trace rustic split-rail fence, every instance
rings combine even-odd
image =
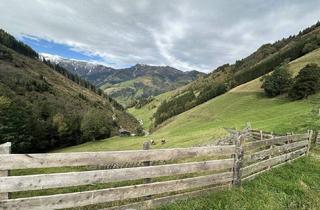
[[[62,153],[28,154],[10,154],[10,142],[0,146],[0,209],[58,209],[78,207],[90,208],[90,206],[104,204],[100,208],[117,209],[148,209],[162,204],[213,191],[240,186],[243,181],[249,180],[266,171],[303,156],[309,152],[311,144],[312,131],[302,134],[290,134],[279,136],[269,133],[250,129],[246,132],[239,132],[232,135],[230,145],[192,147],[188,148],[162,149],[150,149],[149,141],[144,143],[143,150],[125,151]],[[10,198],[13,193],[23,191],[38,191],[56,188],[65,188],[77,186],[89,186],[115,182],[123,184],[109,186],[109,188],[98,188],[82,191],[45,195],[37,195],[32,197]],[[23,175],[10,175],[10,170],[58,167],[82,167],[84,166],[96,166],[95,170],[78,171],[59,173]],[[131,167],[107,169],[100,167],[116,163],[123,166],[127,163],[142,163],[142,165]]]

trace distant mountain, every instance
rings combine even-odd
[[[13,152],[40,152],[63,146],[79,144],[89,140],[102,139],[119,134],[119,130],[124,129],[136,134],[141,130],[139,123],[134,117],[126,113],[120,105],[111,98],[95,88],[93,85],[59,67],[51,65],[38,59],[38,54],[26,45],[18,41],[11,35],[0,29],[0,144],[9,141],[13,143]]]
[[[107,75],[115,73],[116,69],[95,63],[88,62],[79,60],[67,59],[57,55],[53,55],[45,53],[41,53],[40,56],[56,64],[58,64],[62,67],[66,69],[70,72],[76,74],[81,77],[88,79],[89,79],[89,81],[96,85],[98,85],[102,83],[101,79],[98,79],[104,77],[104,75]]]
[[[140,64],[127,68],[121,69],[115,69],[98,64],[82,61],[66,59],[58,56],[42,54],[44,58],[61,66],[98,86],[99,87],[112,97],[118,100],[123,105],[128,106],[132,105],[137,101],[146,99],[151,96],[155,96],[160,94],[177,88],[185,85],[202,76],[206,74],[196,71],[192,71],[184,72],[169,66],[155,66]]]

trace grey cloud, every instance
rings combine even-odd
[[[214,0],[112,0],[105,1],[101,0],[93,0],[89,1],[83,0],[57,0],[53,1],[47,0],[1,0],[0,5],[1,14],[0,21],[0,26],[17,36],[24,34],[28,34],[61,43],[70,45],[77,50],[102,56],[109,62],[115,63],[115,67],[131,64],[140,63],[159,65],[169,65],[184,70],[190,70],[195,69],[203,71],[209,71],[225,63],[231,63],[248,55],[261,45],[268,42],[272,42],[294,33],[315,23],[319,18],[320,1],[316,0],[303,1],[293,0],[245,0],[241,1],[237,0],[220,1]]]

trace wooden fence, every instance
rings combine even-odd
[[[0,145],[0,209],[57,209],[77,207],[84,207],[88,208],[92,205],[109,203],[113,204],[117,201],[127,200],[135,202],[124,205],[111,207],[109,209],[148,208],[165,203],[215,190],[227,188],[231,186],[240,186],[242,181],[251,179],[269,169],[304,155],[309,151],[312,133],[302,134],[293,134],[282,136],[277,136],[267,133],[253,130],[246,134],[236,135],[233,145],[151,150],[148,142],[144,144],[143,150],[106,152],[53,153],[43,154],[10,154],[10,144]],[[59,173],[12,176],[8,176],[8,170],[57,167],[102,166],[117,163],[121,164],[128,163],[143,163],[143,166],[127,168],[108,169]],[[126,186],[114,187],[85,191],[75,192],[10,199],[10,193],[25,191],[30,191],[93,185],[95,184],[121,182],[126,181]],[[133,185],[132,180],[143,180],[142,183]]]
[[[315,139],[315,144],[319,144],[320,146],[320,130],[319,132],[318,130],[317,135]]]

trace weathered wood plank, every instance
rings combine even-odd
[[[313,130],[309,130],[308,133],[309,134],[308,141],[308,145],[307,154],[308,154],[311,148],[312,144]]]
[[[149,141],[145,141],[143,144],[143,150],[149,150],[150,148],[150,143]],[[149,177],[143,177],[145,178],[143,183],[146,184],[151,182],[151,178]],[[146,161],[142,163],[144,164],[142,165],[146,166],[150,166],[151,162],[150,161]],[[147,195],[149,196],[145,196],[144,199],[146,200],[151,199],[151,195]]]
[[[263,139],[267,138],[271,138],[274,136],[271,134],[266,134],[262,133],[264,134],[256,133],[252,133],[252,137],[259,139],[261,139],[261,134],[263,138]]]
[[[246,150],[256,149],[261,147],[274,145],[277,144],[283,144],[288,141],[293,142],[305,140],[310,136],[307,134],[296,134],[294,135],[282,136],[264,140],[248,142],[244,146]]]
[[[282,155],[256,163],[243,168],[242,169],[242,176],[245,177],[252,174],[262,170],[270,166],[271,167],[275,165],[279,164],[288,160],[293,159],[303,154],[307,151],[307,148],[305,147],[303,148],[298,150]]]
[[[303,140],[305,141],[301,141],[283,145],[279,146],[275,146],[271,149],[263,150],[258,152],[252,153],[254,154],[245,155],[244,160],[245,163],[247,164],[260,160],[262,160],[271,155],[271,156],[275,156],[287,151],[290,150],[305,146],[309,145],[308,144],[308,140]]]
[[[1,163],[0,170],[11,170],[15,169],[38,168],[54,167],[73,166],[98,165],[106,165],[112,163],[144,162],[145,161],[170,160],[193,157],[212,155],[223,155],[228,156],[234,153],[234,145],[229,145],[225,146],[218,146],[202,147],[184,148],[170,149],[144,150],[119,151],[109,152],[88,152],[66,153],[29,154],[20,154],[0,155]]]
[[[134,180],[146,178],[151,178],[165,176],[169,176],[192,173],[211,170],[226,170],[232,168],[234,159],[216,160],[177,164],[142,167],[129,168],[106,170],[99,170],[79,172],[59,173],[35,175],[19,176],[0,177],[0,192],[12,192],[32,190],[53,188],[75,186],[102,183],[130,180]]]
[[[181,200],[187,200],[185,199],[201,196],[208,194],[212,192],[223,190],[229,188],[230,185],[221,185],[219,186],[211,187],[199,190],[195,190],[195,191],[178,194],[170,196],[168,196],[157,198],[151,200],[133,203],[128,204],[120,206],[117,206],[109,208],[99,209],[102,210],[135,210],[140,209],[138,210],[147,209],[151,209],[157,207],[158,207],[164,204],[168,204]]]
[[[248,181],[252,180],[261,174],[268,171],[269,170],[271,169],[265,169],[263,170],[258,172],[250,175],[242,179],[242,181]],[[288,162],[283,162],[279,164],[273,166],[272,168],[275,168],[280,167],[286,164],[288,164]],[[289,160],[292,161],[293,161],[302,157],[306,155],[304,154],[301,155],[292,159]]]
[[[8,143],[2,144],[0,146],[0,154],[10,154],[11,150],[11,144],[10,142],[6,142]],[[9,193],[8,195],[7,191],[1,191],[4,193],[0,193],[0,200],[4,200],[9,198]],[[7,177],[9,175],[9,171],[7,170],[0,170],[0,178],[3,177]],[[3,164],[0,158],[0,165],[2,165]],[[0,183],[0,185],[2,189],[2,185]]]
[[[0,202],[0,208],[7,210],[10,209],[53,209],[77,207],[119,200],[141,197],[148,195],[165,193],[207,186],[209,185],[227,183],[231,182],[232,178],[232,172],[226,172],[217,174],[197,177],[178,180],[175,180],[130,186],[106,189],[89,191],[72,193],[60,194],[45,196],[41,196],[26,198],[4,200]]]
[[[233,185],[237,187],[240,187],[241,185],[241,171],[243,159],[243,155],[244,153],[243,149],[244,139],[245,139],[243,135],[239,135],[241,136],[237,136],[235,143],[235,154],[233,172]]]

